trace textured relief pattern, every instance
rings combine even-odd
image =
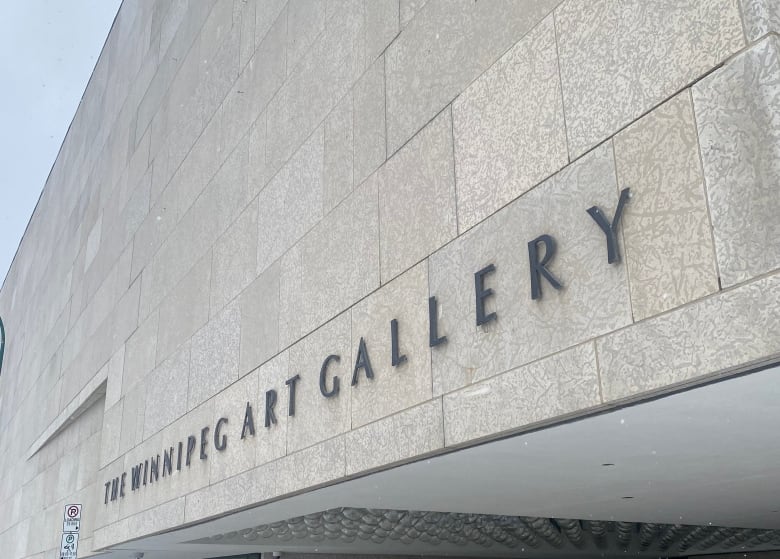
[[[780,1],[776,0],[741,0],[742,4],[743,16],[746,33],[749,41],[755,41],[770,32],[780,33]]]
[[[775,275],[712,297],[608,335],[596,342],[605,401],[614,400],[674,384],[705,375],[739,368],[757,360],[768,360],[780,355],[780,336],[776,335],[780,327],[780,276]]]
[[[360,340],[363,339],[371,362],[374,378],[367,378],[364,370],[360,370],[357,383],[351,390],[352,403],[351,424],[354,428],[431,399],[431,381],[430,350],[428,346],[428,316],[427,312],[428,288],[427,262],[422,262],[372,294],[352,308],[352,365],[356,363]],[[399,354],[406,355],[406,361],[397,366],[391,365],[391,346],[390,323],[395,318],[398,322]]]
[[[455,183],[453,171],[452,126],[450,111],[445,110],[417,136],[381,168],[370,180],[378,188],[379,198],[381,265],[381,278],[384,283],[408,268],[456,236]]]
[[[594,406],[600,403],[599,384],[594,345],[589,343],[491,378],[444,396],[444,411],[446,444],[450,446]]]
[[[526,0],[521,9],[511,0],[494,0],[490,2],[474,2],[470,0],[429,0],[419,9],[406,4],[404,14],[416,13],[396,41],[391,44],[386,53],[388,153],[392,154],[486,69],[505,51],[538,23],[558,4],[561,0]]]
[[[622,225],[625,247],[625,259],[629,272],[634,319],[639,320],[678,306],[716,291],[718,287],[712,233],[709,220],[690,93],[686,91],[658,108],[618,135],[614,141],[619,188],[630,188],[631,198]]]
[[[434,397],[514,368],[628,324],[631,320],[626,267],[607,264],[606,236],[585,210],[596,203],[607,215],[613,215],[619,199],[611,145],[605,144],[513,202],[430,257],[430,293],[439,299],[439,332],[449,338],[447,343],[432,350]],[[544,234],[551,234],[557,242],[557,252],[547,268],[565,285],[559,292],[542,279],[542,300],[532,300],[527,243]],[[486,312],[497,312],[497,319],[480,327],[475,326],[475,294],[474,273],[490,264],[495,264],[496,270],[485,277],[485,286],[495,291],[486,301]]]
[[[471,227],[565,165],[568,161],[564,120],[555,41],[553,17],[549,16],[473,83],[453,104],[458,214],[458,230],[462,232]]]
[[[780,61],[777,37],[769,37],[696,85],[692,91],[700,139],[702,157],[713,225],[718,263],[723,286],[730,286],[777,268],[780,263],[780,122]]]
[[[743,529],[714,526],[676,525],[481,514],[355,508],[344,507],[287,519],[197,540],[192,543],[253,544],[271,545],[276,542],[334,542],[351,543],[357,540],[369,540],[375,544],[424,542],[432,546],[446,546],[507,549],[530,548],[540,553],[559,553],[589,550],[594,554],[630,553],[642,556],[652,556],[665,551],[671,556],[698,551],[749,549],[768,544],[780,545],[780,530]]]
[[[563,3],[555,12],[570,157],[577,157],[701,75],[742,47],[744,41],[737,0],[711,0],[703,2],[681,2],[674,0],[660,0],[649,2],[641,0],[572,0]]]
[[[441,400],[432,400],[418,406],[350,431],[346,433],[346,466],[348,475],[391,464],[402,460],[419,456],[444,447],[444,437]]]

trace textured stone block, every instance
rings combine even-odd
[[[266,172],[265,167],[266,114],[262,113],[250,128],[249,135],[249,171],[248,178],[250,190],[259,192],[263,189],[270,178]]]
[[[576,0],[565,2],[555,11],[564,104],[570,156],[575,158],[693,81],[741,48],[744,43],[740,16],[736,0],[715,0],[704,2],[679,2],[668,0],[650,2],[606,0],[589,1]]]
[[[385,161],[386,155],[385,95],[384,74],[384,58],[378,58],[356,83],[353,90],[354,116],[354,184],[359,184]]]
[[[416,15],[424,6],[428,0],[400,0],[400,21],[401,27],[405,27]]]
[[[274,23],[279,18],[282,11],[287,4],[287,0],[270,0],[257,2],[256,11],[256,17],[255,36],[256,44],[259,45],[266,36]]]
[[[347,476],[415,457],[443,448],[444,442],[442,404],[440,399],[435,399],[391,416],[350,431],[346,435],[346,460]]]
[[[157,342],[159,313],[154,312],[141,324],[127,341],[125,346],[124,369],[122,382],[123,386],[123,393],[127,393],[135,384],[144,379],[149,372],[154,368]]]
[[[238,379],[238,373],[241,318],[238,303],[232,303],[211,320],[192,337],[188,399],[187,409],[192,409]]]
[[[245,374],[276,354],[279,348],[279,280],[280,268],[279,264],[275,263],[258,277],[241,295],[238,300],[241,314],[240,374]]]
[[[601,404],[598,372],[594,343],[587,343],[535,362],[482,381],[444,396],[444,425],[447,445],[452,446],[483,437],[522,427],[587,409]]]
[[[558,67],[553,16],[548,16],[481,76],[453,103],[453,112],[458,205],[458,220],[459,232],[468,229],[568,163],[565,128]]]
[[[362,4],[365,11],[365,53],[367,66],[380,56],[399,32],[400,17],[398,0],[367,0]]]
[[[123,414],[122,408],[124,403],[120,401],[112,407],[106,410],[104,414],[101,440],[100,442],[99,465],[101,468],[115,460],[119,456],[121,431]]]
[[[353,103],[352,94],[347,94],[326,119],[324,125],[324,158],[323,181],[323,214],[327,214],[352,192],[354,159],[353,144]]]
[[[258,242],[257,205],[253,203],[245,210],[228,230],[216,242],[213,249],[213,276],[211,281],[210,298],[210,313],[212,317],[257,277],[257,246]]]
[[[126,392],[123,398],[121,428],[119,450],[119,454],[123,454],[141,442],[143,436],[145,405],[145,397],[146,391],[144,385],[138,385],[133,389]]]
[[[148,438],[187,412],[187,384],[184,380],[189,378],[190,358],[190,345],[188,341],[183,345],[172,355],[158,366],[149,376],[149,380],[145,382],[146,388],[146,408],[149,412],[144,414],[144,439]]]
[[[488,2],[428,0],[386,52],[388,154],[392,154],[439,112],[513,44],[537,24],[558,4],[561,0],[531,0],[523,3],[523,9],[518,9],[515,2],[499,0]]]
[[[381,277],[383,282],[389,280],[430,254],[457,235],[455,181],[453,171],[452,126],[450,111],[446,109],[417,136],[382,167],[369,181],[377,187],[379,191]]]
[[[379,286],[379,235],[376,185],[369,181],[355,191],[340,205],[320,222],[281,259],[280,300],[280,346],[286,347],[346,308]]]
[[[290,248],[314,226],[322,217],[323,168],[324,156],[323,129],[319,128],[303,145],[260,193],[257,200],[258,218],[257,271],[262,272]]]
[[[596,345],[605,401],[612,401],[677,384],[708,375],[742,368],[756,361],[769,361],[780,355],[780,338],[776,335],[780,324],[780,275],[776,274],[705,299],[608,335],[598,340]]]
[[[117,403],[121,397],[123,390],[123,375],[126,346],[123,344],[115,353],[107,364],[106,379],[107,379],[106,394],[104,405],[106,410]],[[54,386],[55,379],[52,379],[44,385],[48,389]]]
[[[741,0],[745,30],[749,41],[755,41],[770,32],[780,33],[780,3],[776,0]]]
[[[685,91],[647,115],[616,136],[614,143],[620,189],[630,188],[632,196],[622,227],[625,246],[625,260],[629,273],[634,320],[640,320],[697,299],[718,290],[714,250],[697,139],[696,126],[689,92]]]
[[[160,305],[156,358],[158,363],[165,359],[176,347],[191,337],[208,319],[208,303],[211,272],[211,252],[206,258],[202,259],[193,267],[165,301]]]
[[[351,361],[353,368],[357,361],[360,339],[364,340],[374,376],[373,380],[366,377],[366,370],[361,369],[357,376],[357,384],[351,388],[351,426],[355,428],[404,409],[412,407],[431,398],[431,380],[430,349],[428,345],[428,285],[427,262],[422,262],[356,304],[352,309],[352,352]],[[391,322],[394,318],[398,323],[399,354],[405,355],[406,361],[397,366],[391,366]]]
[[[297,63],[324,29],[326,24],[326,3],[316,0],[289,0],[287,8],[287,73],[290,74]]]
[[[730,286],[777,268],[780,263],[780,160],[777,156],[780,145],[780,71],[779,43],[777,37],[769,37],[700,82],[693,89],[694,103],[719,269],[723,286]]]
[[[517,367],[631,323],[628,281],[625,266],[608,264],[606,236],[585,210],[597,204],[606,215],[613,216],[618,202],[618,192],[611,144],[605,144],[566,168],[431,256],[429,260],[430,295],[437,297],[439,304],[439,333],[448,337],[448,343],[432,349],[433,395],[437,396]],[[565,286],[559,292],[542,278],[542,299],[531,299],[529,258],[527,244],[542,234],[552,235],[557,243],[557,252],[547,268]],[[485,277],[484,284],[495,292],[486,302],[486,313],[497,312],[497,319],[478,327],[475,323],[475,273],[490,264],[495,264],[495,271]]]
[[[278,462],[277,492],[279,496],[342,478],[345,474],[345,438],[341,436],[320,443],[316,445],[289,455]]]
[[[290,453],[335,436],[349,430],[351,425],[350,409],[351,399],[350,381],[352,372],[351,354],[350,313],[346,312],[335,318],[294,345],[289,350],[289,375],[297,374],[301,376],[296,392],[296,415],[287,419],[287,445]],[[320,393],[319,381],[321,368],[328,355],[339,355],[339,361],[332,361],[327,368],[326,379],[327,390],[335,389],[334,379],[338,376],[340,388],[338,395],[327,398]]]
[[[215,396],[214,401],[214,414],[211,426],[212,431],[221,418],[226,418],[228,422],[223,425],[220,434],[225,436],[227,445],[226,450],[220,451],[213,448],[209,458],[211,462],[209,477],[210,485],[255,467],[255,438],[249,435],[241,440],[242,429],[247,401],[257,410],[258,396],[258,376],[256,372],[245,376]]]

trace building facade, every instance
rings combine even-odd
[[[780,278],[780,4],[774,0],[288,0],[124,1],[0,293],[0,312],[6,335],[0,382],[0,547],[7,558],[60,558],[64,506],[83,505],[77,556],[162,559],[292,554],[521,556],[684,556],[780,550],[779,434]]]

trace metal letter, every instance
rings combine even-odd
[[[550,235],[544,234],[528,243],[529,259],[530,263],[531,289],[532,299],[536,300],[542,298],[541,277],[543,275],[556,290],[562,289],[562,284],[547,270],[546,266],[554,256],[556,249],[556,244],[554,239]],[[543,259],[539,261],[538,246],[539,242],[545,244],[545,253]]]
[[[120,487],[119,497],[124,497],[125,495],[126,473],[127,472],[123,472],[121,476]]]
[[[109,499],[109,491],[111,484],[111,482],[110,481],[105,483],[105,497],[104,504],[106,504],[107,506]]]
[[[392,319],[390,324],[391,326],[391,366],[396,367],[407,361],[407,356],[403,354],[400,354],[399,345],[398,323],[397,319]]]
[[[188,436],[187,445],[186,458],[185,462],[188,467],[191,462],[191,457],[195,449],[197,441],[196,437],[193,435]]]
[[[244,420],[240,439],[245,439],[247,431],[253,436],[255,435],[255,431],[252,408],[250,402],[247,402]]]
[[[484,279],[486,275],[495,272],[495,264],[491,264],[475,273],[476,316],[476,325],[479,326],[497,319],[496,311],[485,315],[485,300],[494,294],[493,288],[484,288]]]
[[[617,208],[611,224],[606,218],[602,211],[597,206],[593,206],[585,211],[593,218],[605,234],[607,239],[608,259],[608,263],[619,263],[621,259],[617,233],[618,228],[625,205],[630,197],[630,189],[625,187],[621,192]]]
[[[266,391],[265,404],[265,418],[264,423],[266,428],[268,428],[273,424],[277,424],[277,419],[275,415],[274,407],[277,401],[277,392],[273,389],[269,389],[271,390]]]
[[[288,415],[289,416],[295,416],[295,407],[296,385],[300,379],[300,375],[296,374],[296,375],[292,377],[285,381],[285,383],[289,388]]]
[[[444,343],[448,340],[446,336],[438,337],[438,309],[436,297],[434,296],[429,298],[429,346],[434,347]]]
[[[162,476],[171,475],[172,473],[172,461],[174,453],[174,447],[170,447],[170,450],[164,450],[163,461]]]
[[[329,398],[338,395],[340,387],[340,381],[338,376],[333,376],[333,387],[329,392],[326,387],[326,375],[328,366],[331,361],[340,362],[340,356],[331,354],[325,359],[321,368],[319,380],[320,391],[324,397]]]
[[[207,436],[210,429],[207,425],[206,427],[202,428],[201,432],[200,455],[200,459],[203,460],[207,459],[206,446],[208,441]]]
[[[140,488],[141,484],[141,476],[142,464],[132,466],[131,471],[131,490],[134,491]]]
[[[150,466],[149,483],[159,480],[159,469],[160,455],[155,456],[150,459]]]
[[[222,425],[228,423],[228,419],[222,416],[217,422],[214,433],[214,445],[217,451],[221,451],[225,450],[227,445],[227,440],[226,435],[222,435],[220,439],[220,434]]]
[[[360,369],[364,369],[367,379],[373,379],[374,375],[364,339],[361,337],[360,339],[358,352],[352,378],[351,385],[354,386],[358,384],[358,373]]]

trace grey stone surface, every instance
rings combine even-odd
[[[156,361],[156,354],[159,314],[155,311],[140,325],[126,343],[125,347],[124,368],[122,381],[123,387],[122,393],[125,393],[137,383],[145,378],[148,373],[154,368]]]
[[[336,480],[345,476],[345,441],[344,436],[340,436],[291,454],[279,461],[279,465],[277,481],[277,495],[283,495],[288,494],[301,489]]]
[[[238,375],[241,317],[238,302],[233,302],[211,320],[192,337],[189,383],[187,402],[187,409],[192,409],[238,379]]]
[[[266,115],[264,111],[252,125],[249,132],[249,173],[248,177],[250,189],[260,192],[266,184],[270,177],[268,177],[265,168]]]
[[[280,318],[279,337],[281,347],[286,347],[363,297],[379,285],[379,235],[376,185],[369,181],[357,189],[339,206],[321,221],[281,259],[279,314]]]
[[[244,211],[225,233],[216,242],[213,249],[212,274],[210,292],[210,314],[212,317],[257,277],[257,246],[258,242],[257,205],[253,203]]]
[[[243,377],[215,396],[214,401],[214,416],[211,423],[212,431],[221,418],[226,418],[227,422],[222,429],[221,434],[226,435],[227,447],[223,452],[212,448],[210,459],[209,483],[213,484],[250,469],[256,465],[255,454],[255,437],[248,436],[241,440],[242,428],[247,401],[251,404],[255,412],[259,412],[258,385],[258,376],[255,372]]]
[[[145,386],[139,385],[131,390],[127,391],[123,397],[122,404],[122,414],[120,438],[119,453],[123,454],[140,443],[143,436],[145,405]]]
[[[711,228],[708,213],[694,115],[689,91],[685,91],[648,114],[615,137],[614,144],[619,186],[631,189],[630,207],[622,223],[625,259],[629,274],[633,315],[635,320],[640,320],[697,299],[718,290],[717,274]]]
[[[106,393],[104,405],[106,410],[118,402],[123,391],[123,379],[125,352],[126,346],[123,344],[114,354],[106,365],[107,369],[106,376],[107,380]],[[55,384],[52,381],[51,385]]]
[[[211,273],[211,252],[206,258],[202,259],[191,269],[169,297],[160,306],[156,353],[156,362],[161,362],[174,351],[176,347],[188,339],[208,321],[209,306],[208,302]]]
[[[287,8],[287,74],[292,73],[293,69],[301,58],[324,29],[326,24],[326,3],[315,0],[289,0]]]
[[[648,2],[634,1],[598,0],[593,2],[564,2],[555,11],[565,114],[570,156],[577,157],[690,83],[741,48],[744,42],[740,15],[736,0],[716,0],[705,2],[682,3],[671,0]]]
[[[422,8],[426,4],[428,0],[400,0],[400,21],[401,27],[405,27],[415,16]]]
[[[379,200],[381,277],[383,282],[388,281],[437,249],[457,235],[455,181],[453,166],[452,135],[452,123],[450,111],[446,109],[417,136],[387,162],[369,181],[378,188]]]
[[[522,10],[516,9],[513,2],[500,0],[486,2],[429,0],[419,10],[400,36],[386,51],[388,155],[392,154],[449,103],[504,52],[538,23],[558,4],[561,0],[532,0],[524,3]]]
[[[631,323],[628,281],[625,267],[607,264],[606,236],[585,211],[596,204],[608,215],[613,215],[619,199],[611,144],[606,143],[526,194],[430,257],[429,262],[430,294],[439,300],[439,333],[448,337],[447,343],[432,350],[433,396],[440,395],[517,367]],[[557,243],[557,254],[547,267],[565,287],[558,292],[542,278],[542,300],[532,300],[531,295],[527,244],[542,234],[553,235]],[[490,264],[495,264],[495,272],[486,276],[485,285],[496,293],[487,300],[486,312],[497,312],[497,320],[475,327],[474,273]]]
[[[353,100],[351,94],[347,94],[339,103],[328,116],[324,123],[324,158],[323,181],[323,214],[327,214],[341,202],[352,191],[354,182],[353,177],[354,161],[353,140],[354,136],[353,129]]]
[[[323,169],[324,161],[324,142],[323,131],[320,127],[301,147],[260,193],[257,200],[258,213],[257,272],[262,272],[288,250],[322,218]]]
[[[255,453],[255,461],[258,466],[269,463],[287,454],[287,432],[289,404],[289,391],[285,381],[299,373],[289,370],[289,351],[284,351],[265,363],[252,373],[256,376],[258,386],[252,401],[256,433],[254,437],[248,436],[246,444],[248,453],[250,448]],[[276,390],[277,397],[276,404],[273,409],[277,422],[273,423],[269,416],[269,426],[265,428],[266,399],[268,390]],[[296,397],[296,414],[300,410]],[[244,405],[241,412],[245,411]]]
[[[446,395],[443,400],[446,444],[450,446],[534,424],[601,404],[598,370],[594,343],[590,342],[471,385]]]
[[[776,335],[780,324],[780,275],[776,274],[702,300],[603,337],[596,344],[605,401],[613,401],[713,374],[741,368],[758,360],[771,360],[780,355],[780,338]]]
[[[567,145],[556,50],[554,22],[551,14],[514,46],[459,96],[452,106],[454,130],[458,220],[458,231],[467,230],[568,163]]]
[[[369,68],[357,82],[353,90],[354,148],[354,183],[359,184],[386,160],[385,92],[384,71],[384,58],[380,57]]]
[[[700,82],[693,89],[695,111],[719,268],[722,284],[730,286],[777,268],[780,264],[780,182],[780,160],[777,155],[780,144],[780,123],[777,117],[780,107],[780,62],[778,38],[773,36],[764,40]]]
[[[780,3],[776,0],[741,0],[743,18],[746,34],[749,41],[755,41],[770,32],[776,33],[780,32]]]
[[[146,406],[149,412],[144,415],[143,439],[147,439],[185,413],[188,409],[187,404],[188,383],[190,367],[190,345],[188,341],[152,371],[144,384],[146,388]]]
[[[280,268],[279,264],[274,264],[253,281],[241,295],[238,300],[241,316],[240,375],[245,374],[277,353],[279,348],[279,280]]]
[[[266,36],[274,23],[280,15],[283,9],[287,4],[287,0],[269,0],[267,1],[257,2],[256,11],[256,19],[255,36],[256,44],[259,45]]]
[[[351,362],[354,368],[361,339],[363,339],[371,362],[374,378],[369,380],[363,370],[359,370],[358,383],[351,390],[351,425],[353,429],[404,409],[412,407],[431,398],[431,353],[428,344],[428,316],[427,312],[428,288],[427,262],[422,262],[356,304],[351,311],[352,351]],[[399,350],[406,358],[406,362],[394,367],[391,363],[391,345],[390,322],[395,318],[398,322]]]
[[[400,19],[398,0],[367,0],[362,4],[365,11],[365,49],[366,61],[369,65],[381,55],[394,38],[398,35]]]
[[[351,330],[350,313],[346,312],[338,316],[294,345],[289,350],[289,374],[301,374],[296,393],[296,415],[287,419],[287,446],[290,453],[305,448],[350,430],[351,420],[350,412],[351,396],[350,382],[352,371]],[[319,376],[324,360],[330,355],[339,355],[339,362],[334,361],[329,364],[326,375],[327,389],[334,389],[334,378],[338,376],[340,389],[337,396],[324,398],[319,389]]]
[[[442,403],[440,399],[435,399],[350,431],[346,435],[346,474],[350,475],[426,454],[443,448],[444,442]]]
[[[119,457],[121,432],[123,413],[123,402],[120,401],[113,406],[105,410],[101,435],[99,457],[99,463],[101,468],[115,460]]]

